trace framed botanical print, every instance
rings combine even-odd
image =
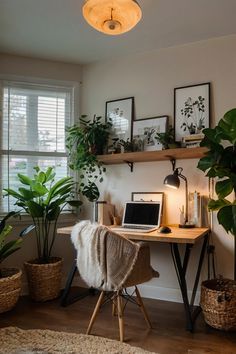
[[[192,86],[179,87],[174,89],[174,117],[175,137],[175,141],[181,142],[183,138],[188,135],[201,133],[204,128],[208,128],[210,125],[210,83],[202,83],[204,84],[190,85]]]
[[[133,130],[132,139],[137,141],[141,140],[143,143],[143,147],[144,151],[150,151],[161,150],[162,148],[162,144],[160,144],[156,138],[156,134],[159,133],[165,133],[167,129],[168,123],[168,117],[166,116],[156,116],[158,117],[154,117],[136,120],[133,121]]]
[[[164,192],[132,192],[131,195],[131,200],[134,201],[159,201],[163,203]]]
[[[111,121],[112,125],[111,139],[117,138],[126,141],[128,138],[131,142],[132,132],[132,124],[134,113],[134,97],[125,98],[109,101],[106,102],[106,114],[105,112],[106,121]]]

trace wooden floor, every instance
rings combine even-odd
[[[131,303],[128,304],[125,311],[125,341],[129,344],[162,354],[203,354],[208,353],[236,354],[236,333],[232,333],[215,330],[206,325],[201,314],[197,319],[195,333],[190,333],[185,330],[185,318],[182,304],[180,304],[156,300],[144,299],[145,304],[153,325],[152,331],[147,329],[146,324],[138,307]],[[73,304],[63,308],[58,300],[45,303],[34,303],[27,297],[22,297],[14,310],[8,313],[0,314],[0,327],[11,326],[17,326],[24,329],[37,328],[80,333],[85,333],[87,325],[98,296],[91,295]],[[102,309],[96,321],[92,332],[94,335],[103,336],[112,339],[118,339],[119,334],[117,318],[111,316],[111,304],[107,304]]]

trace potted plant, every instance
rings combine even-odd
[[[231,234],[234,238],[236,248],[236,107],[226,113],[215,128],[202,130],[205,136],[200,145],[209,149],[203,158],[201,158],[198,164],[198,168],[206,173],[207,177],[217,179],[215,187],[216,198],[209,201],[208,206],[209,210],[217,211],[218,222],[222,225],[226,232]],[[216,303],[221,311],[221,319],[231,319],[222,325],[218,323],[212,325],[218,328],[229,329],[236,328],[236,309],[235,305],[236,301],[236,257],[234,253],[234,281],[225,280],[211,281],[210,283],[204,282],[203,286],[204,292],[213,291],[217,297],[217,302],[215,300],[213,312],[217,313]],[[224,316],[222,316],[222,310],[224,307]],[[206,297],[203,293],[204,301],[206,301]],[[214,317],[214,322],[217,322]]]
[[[125,139],[127,140],[121,139],[120,138],[119,145],[123,147],[123,149],[124,153],[133,152],[135,152],[140,151],[141,147],[140,148],[140,143],[137,139],[131,140],[129,138]]]
[[[112,141],[111,145],[108,146],[108,153],[121,153],[121,149],[120,140],[118,137],[113,138],[111,139]]]
[[[71,127],[67,128],[67,135],[66,144],[70,160],[70,168],[76,171],[79,171],[79,191],[90,201],[96,201],[100,195],[97,182],[103,182],[103,174],[106,170],[102,163],[98,161],[97,156],[99,154],[103,154],[108,142],[109,135],[111,126],[110,122],[101,123],[102,118],[95,115],[92,121],[86,120],[87,116],[83,114],[80,120],[79,125],[75,125]]]
[[[4,268],[0,267],[0,313],[2,313],[11,310],[16,304],[18,300],[20,294],[21,288],[21,282],[22,270],[15,268]],[[34,227],[31,225],[24,229],[20,234],[18,238],[8,241],[7,240],[12,231],[12,227],[6,223],[9,218],[17,214],[18,213],[13,212],[9,212],[0,222],[0,266],[3,261],[20,248],[22,243],[22,237],[32,230]]]
[[[178,147],[178,145],[176,142],[175,144],[174,131],[173,127],[170,126],[167,130],[166,132],[162,133],[157,133],[155,137],[156,141],[157,140],[161,145],[162,143],[163,149],[167,149],[174,148]]]
[[[16,199],[15,205],[21,208],[27,214],[31,216],[35,226],[35,230],[38,258],[24,263],[29,285],[29,292],[33,300],[40,301],[45,301],[53,299],[59,296],[61,287],[62,267],[62,259],[57,257],[52,256],[57,230],[57,224],[58,218],[67,204],[75,207],[82,205],[80,201],[72,200],[72,194],[75,184],[71,177],[65,177],[55,181],[55,173],[53,167],[48,167],[46,171],[42,171],[39,167],[34,167],[36,172],[33,178],[18,173],[18,178],[22,186],[16,191],[12,189],[5,189],[6,194],[11,196]]]

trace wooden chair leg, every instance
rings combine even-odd
[[[118,315],[119,327],[120,341],[123,342],[124,340],[124,329],[123,312],[122,299],[121,292],[119,291],[117,291],[117,303]]]
[[[115,295],[112,300],[112,316],[116,316],[117,314],[117,299]]]
[[[140,308],[144,316],[146,322],[149,328],[152,328],[152,326],[149,318],[145,307],[139,291],[136,285],[135,288],[135,292],[137,297],[137,301]]]
[[[91,330],[97,316],[99,310],[101,306],[102,301],[105,293],[103,292],[105,291],[102,291],[97,302],[93,313],[91,318],[87,329],[86,334],[90,334]]]

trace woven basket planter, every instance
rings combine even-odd
[[[230,331],[236,330],[236,281],[231,280],[227,279],[211,279],[203,282],[201,288],[201,298],[200,303],[204,316],[206,323],[215,328],[223,330]]]
[[[21,289],[21,278],[22,274],[21,270],[14,268],[6,268],[1,270],[2,276],[0,279],[0,313],[6,312],[12,309],[16,304],[19,298],[20,293]]]
[[[24,264],[27,276],[30,296],[34,301],[43,302],[57,298],[60,294],[61,287],[62,271],[62,258],[50,258],[50,263],[46,264],[41,264],[37,263],[37,260],[34,260],[27,262]]]

